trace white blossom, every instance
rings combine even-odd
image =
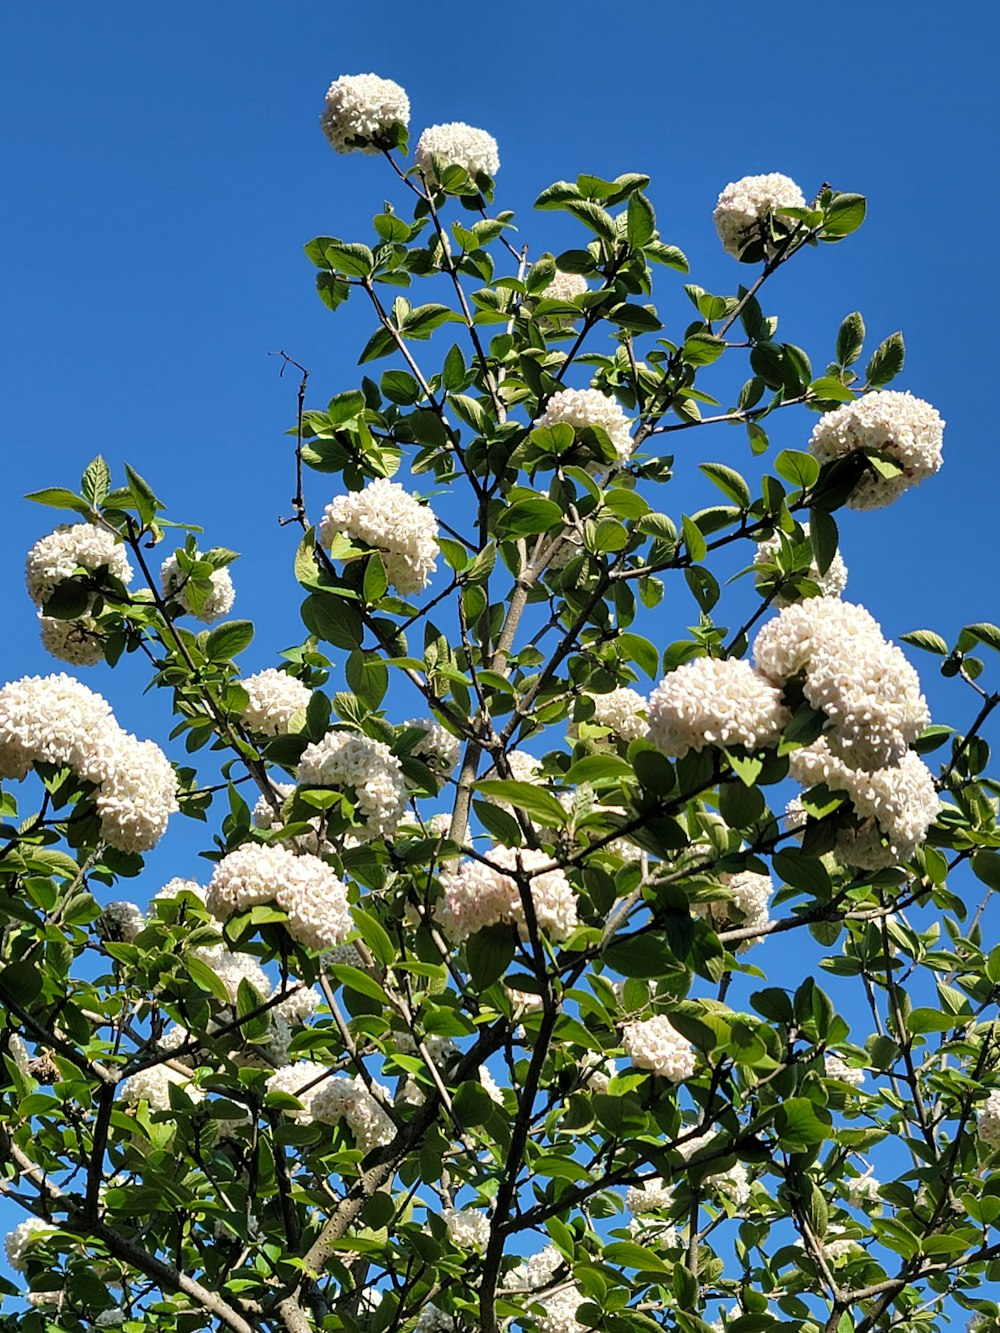
[[[646,713],[648,707],[647,700],[635,690],[627,687],[617,687],[606,693],[589,695],[594,704],[594,716],[587,721],[594,725],[606,727],[613,737],[627,743],[646,736],[649,728]],[[577,733],[578,728],[574,723],[569,729],[571,737]]]
[[[826,738],[833,750],[854,767],[874,769],[897,764],[909,745],[927,725],[929,714],[916,672],[898,648],[885,640],[877,623],[865,608],[836,598],[820,597],[789,605],[759,631],[753,649],[757,669],[777,686],[803,674],[803,692],[810,705],[830,718]]]
[[[550,398],[543,413],[534,423],[534,427],[550,427],[562,424],[570,425],[576,433],[588,428],[603,429],[609,437],[619,462],[627,460],[636,445],[630,433],[631,424],[622,407],[614,398],[596,389],[580,389],[561,389]]]
[[[728,1200],[737,1207],[742,1207],[748,1202],[750,1193],[750,1183],[745,1165],[741,1162],[735,1162],[732,1166],[718,1171],[712,1172],[703,1177],[703,1184],[715,1195]],[[711,1131],[675,1145],[678,1152],[689,1162],[712,1142],[715,1135]]]
[[[587,1299],[579,1288],[571,1284],[545,1294],[543,1303],[544,1313],[536,1319],[538,1333],[576,1333],[584,1326],[575,1318],[580,1306]]]
[[[539,294],[543,299],[571,302],[586,293],[589,289],[586,279],[582,274],[565,272],[557,268],[547,287]],[[556,316],[560,321],[563,317]]]
[[[863,449],[885,454],[903,469],[897,474],[886,478],[870,465],[847,499],[848,507],[865,510],[883,507],[893,502],[905,491],[939,470],[942,464],[943,420],[933,406],[907,392],[880,389],[823,415],[814,426],[809,445],[810,450],[821,464]]]
[[[491,1100],[496,1104],[502,1107],[504,1103],[503,1091],[497,1083],[488,1067],[484,1064],[480,1066],[478,1071],[481,1085]]]
[[[976,1130],[979,1139],[990,1147],[994,1147],[1000,1144],[1000,1090],[994,1090],[977,1109]]]
[[[856,1088],[865,1082],[864,1070],[849,1065],[839,1056],[833,1053],[827,1053],[824,1058],[826,1076],[849,1084]]]
[[[356,813],[363,821],[355,831],[357,836],[371,839],[391,836],[401,823],[407,807],[408,797],[400,762],[387,745],[360,733],[334,730],[306,748],[301,757],[296,780],[304,786],[325,786],[353,792],[356,803]]]
[[[641,1185],[629,1187],[625,1196],[625,1206],[628,1211],[635,1214],[668,1209],[673,1202],[674,1194],[672,1186],[661,1179],[644,1181]]]
[[[823,596],[832,597],[841,597],[846,589],[848,573],[845,563],[838,550],[834,555],[825,573],[820,573],[813,556],[810,561],[806,573],[809,579],[817,584]],[[775,561],[782,545],[782,534],[775,532],[772,536],[758,543],[753,563],[758,567]],[[772,605],[778,608],[788,605],[799,599],[797,594],[782,591],[772,598]],[[761,571],[754,577],[758,588],[766,580],[773,578],[771,574]],[[809,538],[809,524],[802,524],[803,539]]]
[[[743,660],[700,657],[678,667],[663,679],[653,691],[648,704],[648,737],[667,756],[677,758],[706,747],[740,744],[752,750],[774,746],[791,717],[782,702],[781,692]]]
[[[393,1123],[369,1090],[362,1077],[358,1075],[351,1079],[341,1076],[334,1076],[322,1084],[312,1102],[312,1114],[315,1119],[330,1124],[344,1122],[353,1133],[358,1148],[364,1153],[391,1142],[395,1134]],[[372,1084],[385,1102],[392,1100],[389,1090],[376,1082]]]
[[[287,1109],[284,1113],[298,1123],[307,1124],[322,1117],[315,1116],[315,1104],[321,1091],[329,1081],[327,1067],[314,1061],[307,1060],[281,1066],[267,1079],[265,1089],[268,1094],[279,1092],[288,1094],[298,1099],[302,1104],[302,1109]]]
[[[738,258],[749,242],[758,239],[763,241],[765,254],[773,257],[777,247],[771,236],[769,223],[780,210],[787,208],[805,208],[806,201],[800,189],[794,181],[779,172],[745,177],[726,186],[719,196],[713,216],[716,228],[725,252]],[[778,219],[790,231],[797,224],[791,219]]]
[[[223,984],[232,1004],[236,1004],[241,981],[247,981],[264,1001],[272,994],[273,985],[253,955],[241,951],[231,952],[223,944],[196,947],[190,954],[211,969]]]
[[[195,881],[178,877],[174,877],[165,884],[154,896],[153,901],[163,901],[172,900],[182,893],[190,893],[204,904],[205,898],[205,890]]]
[[[299,982],[293,977],[289,977],[286,985],[281,992],[282,997],[271,1013],[280,1015],[290,1027],[302,1026],[307,1019],[315,1014],[324,1002],[316,990]]]
[[[490,1224],[488,1216],[483,1212],[471,1209],[446,1208],[441,1215],[446,1225],[449,1238],[458,1249],[484,1251],[490,1235]]]
[[[321,117],[321,129],[334,150],[341,154],[357,151],[370,155],[377,154],[383,146],[395,147],[394,127],[409,125],[410,103],[405,90],[397,82],[369,73],[356,75],[342,75],[331,83],[326,95],[325,107]]]
[[[479,175],[494,177],[499,169],[498,145],[495,138],[486,132],[461,122],[453,122],[429,127],[422,132],[414,151],[415,163],[431,181],[437,180],[432,159],[436,157],[445,166],[457,165],[465,169],[473,178]]]
[[[18,1033],[11,1032],[8,1037],[7,1051],[22,1077],[26,1078],[30,1076],[30,1068],[31,1058],[26,1044]]]
[[[26,1255],[32,1244],[46,1234],[52,1234],[55,1228],[41,1218],[30,1216],[16,1225],[5,1237],[5,1251],[8,1262],[13,1270],[23,1274],[26,1270]]]
[[[38,617],[42,646],[54,657],[73,666],[92,666],[104,661],[104,637],[93,620],[88,617],[70,620],[49,617],[40,612]]]
[[[769,920],[769,903],[774,887],[769,876],[750,871],[743,871],[735,874],[722,876],[722,885],[727,891],[729,898],[696,903],[692,906],[696,914],[709,920],[717,931],[736,926],[755,928],[763,928]],[[739,944],[739,950],[744,950],[759,942],[761,937],[747,939]]]
[[[436,566],[438,524],[431,509],[413,496],[398,483],[378,477],[361,490],[335,497],[326,507],[318,529],[318,542],[329,550],[334,537],[339,533],[380,552],[389,584],[404,595],[419,592],[427,586]]]
[[[259,904],[272,902],[288,915],[287,928],[293,939],[310,949],[321,950],[342,943],[352,928],[345,887],[329,865],[308,853],[297,854],[281,846],[247,843],[228,854],[217,865],[206,894],[207,908],[220,920]]]
[[[881,1187],[880,1182],[869,1173],[861,1176],[851,1177],[844,1181],[844,1186],[847,1200],[851,1207],[867,1212],[878,1209],[880,1202],[879,1191]]]
[[[60,583],[72,577],[79,567],[91,573],[105,566],[113,577],[127,585],[134,578],[124,547],[111,532],[90,522],[60,526],[34,544],[28,554],[26,562],[26,582],[29,595],[36,606],[43,607]]]
[[[452,773],[459,758],[462,742],[434,719],[421,718],[408,720],[402,724],[402,728],[420,730],[423,734],[422,738],[416,742],[411,752],[413,756],[421,760],[439,777],[448,778]]]
[[[665,1015],[656,1015],[649,1019],[630,1022],[623,1027],[622,1042],[624,1051],[635,1067],[649,1070],[674,1082],[681,1082],[693,1076],[695,1065],[695,1055],[693,1047],[673,1026]]]
[[[294,713],[307,709],[313,692],[297,678],[279,669],[269,668],[250,676],[241,682],[249,697],[249,703],[242,715],[242,721],[249,730],[260,735],[273,736],[288,734]]]
[[[164,598],[175,601],[185,610],[204,623],[209,624],[227,614],[235,602],[235,591],[229,571],[225,568],[212,569],[208,577],[211,589],[203,605],[198,609],[192,604],[188,592],[188,575],[181,570],[176,554],[167,557],[161,566],[161,585]],[[201,558],[197,552],[193,558]]]
[[[463,861],[457,870],[445,872],[440,878],[446,894],[437,911],[437,918],[446,936],[454,943],[461,943],[485,927],[505,922],[516,925],[522,937],[527,939],[528,929],[517,881],[508,872],[519,869],[527,874],[550,864],[551,858],[541,850],[495,846],[489,852],[492,865],[470,860]],[[576,897],[563,870],[556,868],[532,875],[530,891],[539,929],[556,942],[566,939],[577,925]]]
[[[565,1262],[561,1253],[552,1245],[546,1245],[542,1250],[531,1255],[508,1272],[504,1277],[502,1286],[507,1289],[515,1288],[533,1290],[545,1287],[550,1283],[558,1270]]]
[[[593,1062],[584,1066],[582,1074],[587,1089],[593,1093],[606,1094],[611,1080],[619,1073],[616,1061],[612,1058],[597,1056]]]
[[[123,1080],[118,1086],[119,1095],[124,1104],[135,1106],[145,1100],[153,1111],[170,1111],[169,1089],[171,1085],[180,1088],[192,1102],[200,1102],[205,1096],[204,1092],[191,1081],[191,1076],[183,1074],[163,1063],[139,1071]]]
[[[453,1317],[429,1301],[421,1309],[414,1328],[414,1333],[454,1333],[455,1323]]]
[[[0,687],[0,778],[22,779],[36,761],[68,766],[78,771],[91,761],[99,738],[116,727],[110,706],[104,698],[70,676],[61,673],[42,677],[25,677]]]
[[[119,900],[106,904],[96,922],[96,930],[106,940],[132,942],[145,926],[145,917],[137,905],[129,901]]]
[[[143,852],[152,849],[164,834],[170,815],[178,811],[176,774],[168,759],[152,740],[139,741],[135,736],[119,731],[109,746],[84,775],[99,784],[95,799],[103,839],[118,850],[129,852]]]

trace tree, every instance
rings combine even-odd
[[[198,547],[199,528],[167,518],[152,486],[129,466],[117,488],[102,458],[86,467],[78,492],[53,487],[30,498],[77,514],[28,553],[28,582],[49,651],[78,667],[144,653],[154,686],[169,691],[192,768],[122,730],[105,699],[67,674],[10,682],[0,690],[2,805],[3,1192],[27,1211],[6,1249],[30,1285],[30,1309],[3,1322],[30,1329],[432,1330],[653,1331],[936,1328],[950,1299],[988,1323],[998,1311],[981,1289],[998,1271],[1000,1088],[995,1020],[1000,949],[983,952],[981,918],[1000,873],[996,796],[983,731],[1000,698],[980,685],[980,647],[1000,652],[1000,628],[972,623],[952,647],[930,629],[905,636],[977,696],[966,731],[931,725],[915,670],[864,609],[846,601],[835,513],[884,506],[940,467],[942,422],[929,403],[886,387],[904,367],[900,334],[877,345],[862,377],[863,317],[848,313],[820,376],[758,300],[776,269],[860,227],[866,201],[826,186],[809,202],[786,176],[749,177],[723,190],[714,219],[724,246],[753,277],[724,297],[687,284],[694,320],[668,332],[650,299],[655,266],[686,275],[684,254],[660,238],[645,175],[554,183],[537,202],[580,223],[581,244],[556,256],[517,245],[510,212],[494,210],[495,141],[465,124],[426,129],[407,167],[408,100],[399,86],[366,74],[332,84],[323,125],[335,149],[382,155],[403,199],[374,216],[374,245],[321,236],[306,246],[326,306],[367,301],[374,319],[361,382],[315,410],[301,365],[295,438],[295,562],[307,638],[276,667],[243,678],[237,664],[254,627],[229,615],[233,550]],[[742,427],[760,474],[748,481],[728,461],[699,464],[710,504],[676,520],[653,505],[673,478],[666,437],[724,422]],[[97,901],[134,876],[176,812],[215,824],[207,885],[174,878],[145,905]],[[720,561],[732,551],[755,583],[751,610],[736,630],[721,624]],[[766,419],[791,407],[813,415],[809,450],[770,453]],[[854,999],[842,1012],[787,945],[809,935],[828,951],[822,965]],[[747,355],[750,373],[731,409],[708,393],[709,367]],[[332,475],[334,496],[312,525],[304,470]],[[388,298],[425,281],[430,301]],[[326,690],[334,664],[349,688]]]

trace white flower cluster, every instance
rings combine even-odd
[[[414,1327],[414,1333],[453,1333],[455,1326],[454,1318],[431,1302],[429,1302],[422,1307]]]
[[[102,910],[96,922],[96,929],[101,938],[112,941],[132,942],[145,926],[145,917],[137,905],[129,901],[119,900],[107,904]]]
[[[317,857],[305,853],[298,855],[282,846],[247,843],[224,857],[217,865],[207,890],[206,901],[209,911],[220,920],[260,904],[272,902],[288,915],[287,929],[294,940],[311,950],[322,950],[342,943],[352,928],[345,886],[330,867]]]
[[[318,812],[307,820],[310,830],[291,836],[278,836],[281,845],[300,852],[305,852],[318,856],[334,850],[334,845],[325,835],[325,818],[323,812]],[[280,814],[265,795],[261,794],[255,804],[251,816],[254,827],[281,835],[284,828]],[[295,784],[272,781],[272,786],[283,802],[296,791]]]
[[[240,982],[246,980],[264,1001],[272,994],[273,985],[254,956],[241,951],[231,952],[222,944],[197,947],[191,951],[191,956],[202,962],[211,969],[223,984],[232,1004],[236,1004]]]
[[[516,881],[509,872],[520,870],[527,875],[550,863],[551,858],[540,850],[524,848],[516,849],[496,845],[489,851],[490,865],[467,859],[456,869],[440,876],[445,893],[437,912],[438,921],[448,939],[458,945],[485,927],[505,922],[516,925],[522,937],[528,937],[525,913]],[[578,924],[576,897],[563,870],[557,868],[533,875],[530,881],[530,893],[539,929],[556,942],[566,939]]]
[[[362,491],[335,497],[326,508],[318,529],[318,539],[321,546],[328,548],[338,532],[381,552],[388,583],[404,595],[419,592],[427,586],[436,566],[438,525],[432,511],[398,484],[383,478],[378,478],[366,485]]]
[[[703,1183],[716,1195],[727,1199],[737,1207],[742,1207],[749,1201],[750,1185],[747,1169],[742,1162],[736,1162],[729,1168],[709,1174],[703,1178]],[[688,1162],[709,1145],[715,1136],[713,1132],[708,1132],[700,1136],[677,1145],[677,1150]]]
[[[695,1068],[695,1055],[693,1047],[681,1035],[664,1015],[656,1015],[647,1020],[638,1020],[624,1025],[622,1043],[625,1053],[636,1068],[647,1069],[677,1084],[693,1076]]]
[[[421,718],[408,720],[402,724],[402,728],[419,730],[424,733],[423,737],[417,742],[412,751],[413,756],[420,759],[439,777],[446,778],[451,775],[459,759],[461,744],[459,738],[452,735],[444,726],[432,719]]]
[[[565,423],[578,432],[591,427],[602,429],[609,437],[620,463],[626,461],[634,449],[635,443],[630,433],[631,424],[620,404],[612,397],[596,389],[561,389],[550,398],[543,413],[533,424],[537,427],[551,427]]]
[[[834,754],[824,737],[789,755],[791,776],[806,789],[823,783],[832,791],[846,792],[860,822],[857,828],[847,827],[838,830],[836,852],[843,863],[873,870],[908,861],[923,842],[940,809],[940,800],[930,769],[914,752],[906,750],[896,765],[870,770],[852,767]]]
[[[93,666],[104,659],[104,645],[105,639],[92,618],[86,617],[70,620],[48,617],[40,612],[38,618],[42,645],[54,658],[75,666]]]
[[[432,158],[436,157],[445,166],[456,165],[462,167],[473,177],[480,175],[495,177],[500,165],[496,139],[486,132],[461,122],[453,122],[429,127],[422,132],[414,151],[415,163],[431,181],[436,179]]]
[[[572,301],[589,291],[588,283],[582,274],[565,272],[557,268],[549,284],[540,294],[545,299],[563,301]]]
[[[11,1032],[8,1038],[8,1053],[22,1077],[27,1078],[30,1074],[31,1057],[27,1046],[22,1037],[17,1033]]]
[[[833,750],[855,767],[877,768],[897,764],[908,747],[928,723],[930,717],[917,674],[898,648],[886,641],[877,622],[864,607],[832,597],[818,597],[785,608],[759,631],[753,649],[757,670],[777,687],[802,674],[803,692],[810,705],[831,719],[827,738]]]
[[[606,693],[590,695],[595,707],[594,715],[589,721],[595,725],[607,727],[614,737],[626,743],[645,737],[649,728],[646,718],[647,700],[635,690],[627,687],[618,687]],[[571,726],[570,735],[575,734],[576,726]]]
[[[331,83],[326,95],[325,107],[321,117],[321,129],[334,150],[341,154],[357,151],[370,155],[379,153],[382,141],[389,142],[391,132],[396,125],[408,126],[410,114],[409,98],[403,88],[396,82],[369,73],[356,75],[343,75]]]
[[[900,473],[886,478],[871,467],[854,488],[847,502],[849,507],[864,510],[883,507],[893,502],[905,491],[939,470],[942,464],[943,420],[933,406],[908,392],[882,390],[870,393],[823,415],[814,427],[809,444],[810,452],[822,463],[862,450],[873,450],[886,454],[903,469]]]
[[[773,891],[773,884],[769,876],[749,871],[742,871],[735,874],[722,876],[722,884],[731,897],[692,905],[696,914],[709,920],[715,929],[720,930],[737,925],[742,927],[761,928],[769,921],[769,901]],[[744,940],[739,947],[741,951],[759,942],[760,937]]]
[[[794,181],[779,172],[745,177],[726,186],[719,196],[713,217],[718,234],[726,252],[737,259],[751,240],[763,239],[765,253],[771,257],[777,248],[771,236],[770,221],[779,210],[787,208],[805,208],[806,201],[800,189]],[[794,224],[791,219],[783,219],[789,230]]]
[[[360,733],[335,730],[307,747],[301,756],[296,780],[304,786],[322,786],[353,791],[356,804],[356,814],[363,822],[355,831],[355,836],[371,839],[390,836],[399,826],[405,814],[408,798],[400,762],[387,745]]]
[[[490,1231],[490,1222],[486,1213],[472,1209],[446,1208],[441,1214],[450,1240],[458,1249],[483,1251],[489,1241]]]
[[[153,1111],[170,1111],[169,1089],[171,1085],[181,1088],[192,1102],[200,1102],[206,1094],[191,1081],[191,1077],[162,1063],[139,1071],[122,1081],[118,1086],[119,1095],[125,1104],[136,1106],[145,1100]]]
[[[33,1242],[47,1233],[52,1233],[55,1229],[52,1225],[39,1218],[31,1216],[17,1224],[5,1237],[5,1250],[8,1263],[13,1270],[23,1274],[26,1270],[26,1254]]]
[[[134,576],[123,545],[109,532],[95,524],[80,523],[60,526],[37,542],[29,551],[26,561],[26,583],[29,597],[41,609],[60,583],[72,577],[79,567],[92,573],[106,566],[110,574],[124,584],[129,584]]]
[[[625,1209],[636,1215],[649,1212],[669,1209],[674,1199],[673,1187],[661,1179],[655,1179],[636,1186],[629,1187],[625,1196]]]
[[[994,1090],[978,1108],[976,1122],[977,1135],[982,1142],[992,1147],[1000,1145],[1000,1091]]]
[[[601,1094],[607,1094],[610,1082],[619,1072],[617,1063],[613,1058],[598,1056],[592,1063],[584,1065],[581,1072],[584,1083],[588,1090],[594,1093]]]
[[[879,1194],[881,1186],[880,1182],[870,1174],[849,1178],[844,1183],[845,1192],[849,1205],[856,1209],[867,1211],[878,1208],[881,1202]]]
[[[547,1245],[540,1251],[530,1256],[508,1272],[504,1277],[502,1285],[506,1289],[516,1288],[530,1290],[536,1290],[549,1284],[558,1270],[565,1261],[560,1252],[553,1245]]]
[[[814,559],[810,562],[807,573],[809,578],[819,586],[822,595],[828,597],[841,597],[846,589],[848,573],[847,568],[839,552],[836,552],[825,573],[820,574]],[[774,561],[783,543],[778,532],[758,544],[753,564],[757,566]],[[788,605],[799,598],[781,592],[773,598],[772,604],[779,608]],[[771,575],[759,573],[755,576],[758,587]],[[803,524],[803,537],[809,538],[809,524]]]
[[[789,719],[780,690],[754,671],[748,662],[734,659],[718,660],[702,656],[680,666],[664,678],[651,694],[648,707],[648,737],[667,757],[680,758],[692,750],[699,751],[708,746],[744,745],[751,750],[775,745]]]
[[[153,901],[161,901],[172,900],[184,892],[190,893],[204,904],[205,898],[205,891],[196,881],[175,877],[168,881],[154,896]]]
[[[277,1092],[289,1094],[302,1102],[302,1109],[288,1109],[284,1113],[298,1123],[307,1124],[318,1118],[314,1114],[314,1105],[320,1089],[328,1079],[329,1072],[326,1066],[313,1061],[306,1060],[281,1066],[267,1079],[265,1091],[269,1094]]]
[[[395,1131],[391,1120],[368,1089],[360,1074],[351,1079],[338,1075],[321,1084],[312,1102],[313,1118],[332,1125],[343,1121],[351,1131],[360,1150],[365,1153],[378,1146],[383,1146],[392,1141]],[[372,1083],[385,1102],[391,1101],[391,1094],[382,1084]]]
[[[536,1319],[537,1333],[576,1333],[584,1327],[576,1318],[577,1312],[586,1299],[582,1291],[576,1286],[571,1284],[544,1295],[544,1314]]]
[[[103,840],[119,850],[140,852],[151,849],[164,833],[169,816],[177,810],[177,779],[168,760],[153,742],[140,740],[119,728],[105,699],[64,673],[43,677],[26,677],[0,688],[0,778],[23,779],[35,761],[69,766],[79,778],[96,786],[95,801]]]
[[[196,610],[188,595],[188,576],[182,571],[175,554],[167,557],[162,564],[160,573],[162,593],[165,599],[176,601],[185,611],[204,623],[209,624],[227,614],[231,610],[235,600],[235,591],[230,573],[226,568],[213,569],[208,578],[211,589],[203,605]],[[197,552],[195,558],[200,558]]]
[[[826,1076],[849,1084],[854,1087],[858,1087],[865,1082],[865,1075],[863,1070],[849,1065],[840,1057],[832,1053],[827,1053],[824,1059]]]
[[[248,729],[259,735],[274,736],[287,734],[295,712],[306,710],[312,696],[311,690],[295,677],[279,669],[269,668],[250,676],[241,682],[249,697],[249,702],[242,715],[242,721]]]

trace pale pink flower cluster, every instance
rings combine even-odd
[[[241,682],[249,697],[249,702],[242,715],[242,721],[249,730],[259,735],[272,736],[287,734],[294,714],[307,709],[313,692],[297,678],[279,669],[269,668],[250,676]]]
[[[29,551],[26,561],[26,581],[29,597],[41,609],[60,583],[72,577],[79,567],[92,573],[105,566],[113,577],[127,585],[133,579],[133,571],[128,561],[124,546],[109,532],[96,524],[80,523],[60,526],[37,542]]]
[[[389,584],[404,595],[419,592],[427,586],[436,566],[438,525],[432,511],[398,484],[383,478],[377,478],[358,491],[335,497],[326,508],[318,529],[318,542],[329,550],[335,535],[342,534],[380,552]]]
[[[631,423],[620,404],[612,397],[596,389],[561,389],[550,398],[543,413],[534,423],[534,427],[551,427],[562,424],[570,425],[577,433],[588,428],[601,428],[609,437],[620,463],[626,461],[634,449],[635,443],[630,433]]]
[[[44,677],[26,677],[0,688],[0,778],[23,779],[36,761],[69,766],[80,779],[96,786],[95,801],[103,840],[118,850],[140,852],[153,848],[165,830],[169,816],[178,809],[176,775],[168,760],[153,742],[140,740],[120,729],[106,700],[69,676],[62,673]]]
[[[777,687],[802,674],[804,696],[813,708],[823,712],[830,720],[827,736],[833,750],[855,767],[877,768],[896,764],[930,720],[917,673],[897,647],[886,641],[877,622],[865,608],[833,597],[817,597],[785,608],[759,631],[753,649],[757,670]]]
[[[739,744],[752,750],[775,746],[790,716],[782,701],[781,691],[742,660],[701,657],[678,667],[663,679],[651,694],[648,707],[648,737],[667,756],[675,758],[709,747]]]
[[[563,870],[556,868],[532,874],[541,867],[549,865],[552,859],[540,850],[524,848],[516,849],[496,845],[489,852],[490,864],[469,860],[462,862],[457,870],[445,872],[441,877],[445,897],[437,910],[437,917],[443,931],[453,943],[461,943],[485,927],[502,923],[516,925],[523,939],[527,937],[527,923],[517,883],[510,872],[519,870],[530,875],[530,894],[540,931],[556,942],[566,939],[577,925],[577,899]]]
[[[228,854],[217,864],[205,898],[209,909],[220,921],[259,904],[272,902],[288,915],[287,928],[292,938],[305,947],[315,950],[330,948],[343,942],[352,928],[345,886],[330,867],[320,859],[307,853],[298,855],[281,846],[247,843]]]
[[[32,1244],[43,1237],[46,1233],[51,1234],[56,1229],[39,1217],[30,1216],[16,1225],[5,1237],[5,1250],[8,1263],[13,1270],[23,1274],[26,1270],[26,1255]]]
[[[976,1127],[977,1135],[981,1141],[991,1147],[995,1147],[1000,1144],[1000,1091],[993,1090],[977,1110]]]
[[[870,393],[823,415],[814,426],[809,445],[811,453],[822,463],[862,450],[872,450],[889,455],[903,470],[887,478],[871,467],[856,485],[847,502],[849,507],[864,510],[885,507],[906,491],[941,468],[944,421],[933,406],[908,392],[883,390]]]
[[[387,745],[360,733],[334,730],[306,748],[301,757],[297,773],[298,784],[312,787],[321,786],[353,791],[356,804],[356,815],[362,822],[354,831],[356,837],[372,839],[391,836],[399,826],[406,812],[408,797],[400,762]]]
[[[208,579],[212,589],[201,608],[196,611],[188,596],[188,577],[180,568],[176,555],[170,555],[163,562],[160,573],[162,593],[165,599],[176,601],[186,611],[202,622],[209,624],[227,614],[231,610],[235,600],[235,591],[230,572],[225,568],[213,569]]]
[[[445,1208],[441,1215],[445,1223],[449,1239],[458,1249],[483,1251],[489,1241],[490,1231],[490,1220],[484,1212],[472,1209]]]
[[[865,1081],[864,1070],[849,1065],[839,1056],[833,1053],[827,1053],[824,1058],[826,1076],[849,1084],[854,1087],[860,1087]]]
[[[451,775],[458,761],[461,748],[460,740],[434,719],[421,718],[408,720],[402,724],[402,728],[419,730],[425,733],[413,748],[412,753],[416,758],[420,759],[439,777],[446,778]]]
[[[356,75],[344,75],[333,81],[328,90],[320,124],[325,136],[335,151],[342,154],[357,151],[370,155],[380,152],[380,144],[396,125],[408,126],[411,105],[404,89],[396,82],[370,73]]]
[[[818,585],[824,597],[841,597],[846,589],[848,573],[846,565],[837,551],[825,573],[820,573],[813,558],[807,572],[809,578]],[[781,548],[782,536],[776,532],[771,537],[759,542],[753,564],[757,566],[774,561]],[[797,595],[781,592],[772,599],[772,605],[779,608],[790,604],[798,599]],[[758,573],[755,580],[758,586],[771,575]],[[809,537],[809,524],[802,524],[804,539]]]
[[[726,186],[719,196],[713,217],[718,234],[726,252],[738,258],[751,240],[763,239],[765,253],[771,257],[777,248],[771,237],[769,220],[782,209],[806,207],[806,200],[795,182],[780,172],[745,177]],[[789,230],[795,225],[792,219],[783,221]]]
[[[625,1025],[622,1036],[622,1043],[625,1053],[636,1068],[647,1069],[676,1083],[683,1082],[695,1073],[695,1053],[693,1047],[673,1026],[665,1015],[654,1015],[651,1019],[634,1021]]]
[[[461,122],[453,122],[429,127],[422,132],[414,151],[415,163],[431,181],[436,179],[432,158],[436,157],[445,166],[457,165],[463,168],[473,177],[480,175],[495,177],[500,165],[496,139],[486,132]]]
[[[176,1086],[193,1102],[204,1100],[205,1092],[190,1081],[192,1076],[183,1074],[164,1063],[141,1070],[122,1081],[117,1089],[124,1104],[135,1106],[144,1101],[155,1111],[168,1111],[170,1107],[169,1087]]]

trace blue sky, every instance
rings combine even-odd
[[[464,3],[282,6],[251,0],[147,5],[56,1],[5,9],[0,72],[7,200],[0,221],[6,270],[0,340],[4,458],[0,540],[3,679],[56,669],[41,649],[20,572],[27,547],[59,518],[19,499],[29,489],[74,483],[97,451],[118,471],[125,458],[153,483],[174,517],[205,524],[208,541],[239,548],[237,611],[259,625],[246,670],[274,664],[276,652],[301,638],[290,566],[296,538],[276,525],[293,487],[288,440],[295,389],[268,354],[282,347],[311,370],[315,405],[353,384],[356,356],[371,329],[353,307],[335,320],[317,300],[302,244],[317,232],[364,240],[384,197],[400,198],[382,161],[333,155],[317,127],[325,88],[337,74],[373,71],[400,81],[410,93],[414,126],[460,119],[490,130],[500,143],[497,207],[515,208],[534,254],[578,239],[559,215],[529,213],[536,194],[557,177],[647,171],[663,237],[687,251],[695,283],[728,293],[747,273],[722,253],[710,219],[717,194],[730,179],[767,170],[791,174],[809,197],[823,181],[870,197],[867,225],[844,244],[808,254],[776,278],[765,310],[783,314],[782,333],[825,364],[841,317],[861,308],[873,342],[902,327],[909,355],[899,386],[934,402],[948,422],[943,473],[887,511],[843,517],[850,597],[869,606],[891,636],[925,625],[952,636],[964,622],[1000,619],[994,562],[998,470],[990,391],[996,354],[990,327],[999,296],[992,235],[1000,209],[995,169],[994,21],[986,5],[951,4],[895,3],[786,8],[738,4],[631,6],[507,3],[495,8]],[[108,694],[126,726],[164,739],[166,702],[141,698],[143,677],[127,663],[123,681],[99,667],[85,679]],[[741,432],[685,434],[685,467],[709,458],[752,470]],[[973,714],[958,686],[935,678],[932,659],[915,654],[938,720],[961,724]],[[197,875],[201,829],[173,830],[150,869]],[[662,278],[661,311],[676,330],[692,317],[678,279]],[[803,413],[777,431],[781,445],[804,447],[812,419]],[[330,497],[328,478],[311,477],[308,498],[315,514]]]

